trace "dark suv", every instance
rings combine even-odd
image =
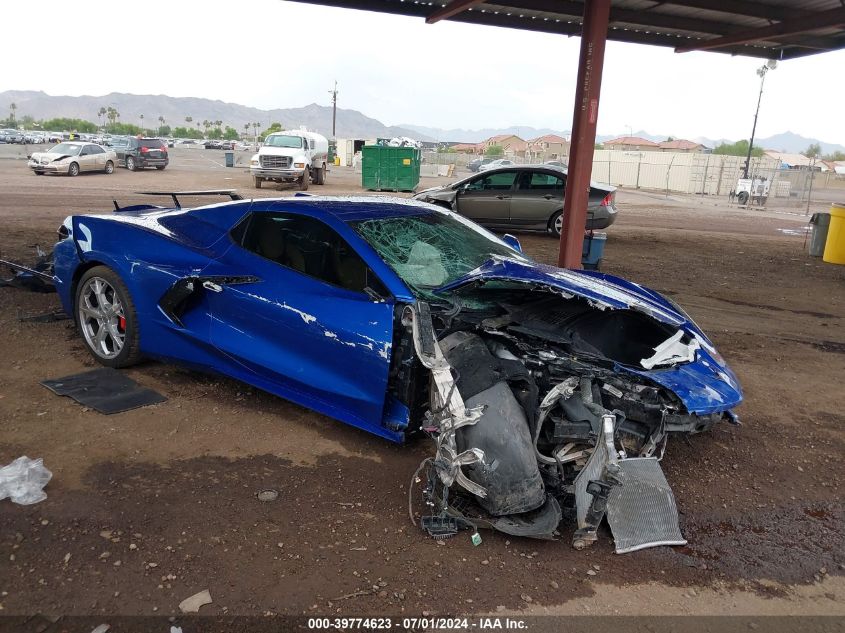
[[[138,138],[130,137],[126,145],[113,148],[117,155],[118,164],[125,167],[130,171],[153,166],[160,170],[165,169],[169,162],[166,144],[161,139],[151,138]]]

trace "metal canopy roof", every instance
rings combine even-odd
[[[670,47],[679,52],[704,50],[771,59],[789,59],[845,48],[845,0],[654,0],[611,0],[610,23],[607,38],[611,40]],[[497,26],[572,36],[581,34],[584,0],[456,0],[433,2],[418,0],[291,0],[310,4],[365,10],[423,18],[430,23],[444,19],[457,22]]]

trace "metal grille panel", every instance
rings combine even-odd
[[[289,168],[292,160],[291,157],[284,156],[262,155],[260,158],[262,167],[267,168]]]
[[[621,485],[612,488],[608,501],[607,518],[614,536],[616,553],[625,553],[662,545],[683,545],[687,543],[680,531],[677,507],[672,491],[656,458],[630,458],[619,461]]]

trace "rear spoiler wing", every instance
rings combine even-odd
[[[227,196],[233,201],[245,199],[235,189],[220,189],[218,190],[198,190],[176,191],[140,191],[135,193],[143,195],[156,196],[167,196],[171,197],[177,210],[182,208],[177,196]],[[117,201],[113,200],[114,207],[116,212],[127,210],[138,210],[138,205],[134,205],[130,207],[120,207]],[[149,208],[155,208],[151,204]]]

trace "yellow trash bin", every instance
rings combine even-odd
[[[334,159],[334,164],[335,166],[339,166],[340,164],[340,160],[339,156],[335,156]]]
[[[831,208],[831,216],[829,229],[823,256],[823,261],[830,263],[845,265],[845,203],[834,203]]]

